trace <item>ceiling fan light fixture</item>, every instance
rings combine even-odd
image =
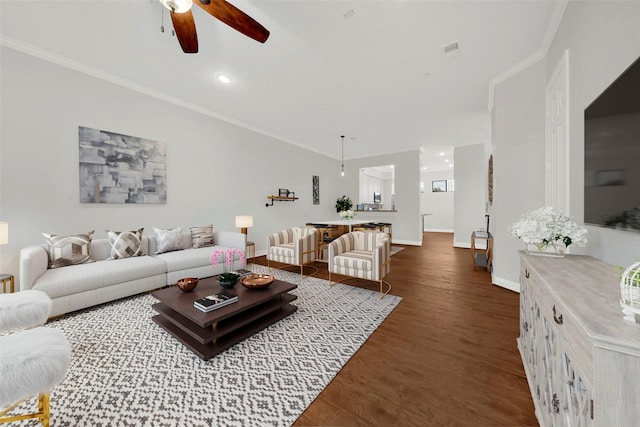
[[[184,13],[188,11],[192,8],[193,4],[193,0],[159,0],[161,4],[171,11],[175,13]]]

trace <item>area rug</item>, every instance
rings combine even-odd
[[[298,288],[291,292],[298,295],[296,312],[208,361],[201,360],[152,321],[154,297],[144,294],[82,311],[47,324],[64,332],[72,344],[72,362],[65,380],[51,392],[52,426],[289,426],[297,419],[399,303],[402,298],[390,295],[381,300],[378,292],[340,284],[329,287],[327,281],[307,276],[301,282],[299,274],[273,269],[272,274],[280,279],[298,284]],[[248,268],[255,272],[268,272],[266,267],[251,264]],[[38,425],[33,421],[25,421],[16,425]]]

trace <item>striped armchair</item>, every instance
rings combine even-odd
[[[380,281],[380,298],[388,294],[391,288],[390,284],[382,280],[390,271],[390,242],[388,234],[377,231],[356,231],[344,234],[329,244],[328,267],[330,285],[333,284],[331,277],[332,273],[374,281]],[[383,283],[389,288],[383,293]]]
[[[315,261],[318,244],[318,233],[316,229],[311,227],[292,227],[266,237],[268,267],[270,268],[270,261],[280,262],[293,265],[300,266],[300,274],[303,275],[303,269],[304,265]]]

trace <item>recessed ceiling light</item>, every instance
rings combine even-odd
[[[453,164],[449,164],[449,167],[453,167],[454,165]]]
[[[445,153],[443,152],[438,153],[441,155],[439,156],[444,156]]]
[[[449,163],[449,159],[445,159],[445,162],[448,163]]]
[[[224,74],[218,74],[216,77],[218,81],[222,82],[220,83],[228,84],[231,82],[231,78],[228,76]]]

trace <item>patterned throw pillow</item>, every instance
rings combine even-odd
[[[94,232],[93,230],[85,234],[68,235],[51,235],[43,233],[43,235],[46,239],[49,247],[49,268],[53,268],[65,266],[74,265],[93,262],[94,260],[90,258],[89,249],[92,237]]]
[[[207,226],[197,227],[191,227],[191,231],[192,243],[193,248],[197,248],[209,246],[214,246],[213,235],[213,228],[212,224]]]
[[[180,227],[172,229],[161,229],[153,227],[155,235],[156,241],[156,254],[183,249],[182,238],[182,228]]]
[[[142,249],[142,235],[144,227],[136,231],[124,231],[126,232],[111,231],[107,230],[108,239],[111,246],[111,255],[109,259],[118,259],[145,255]]]

